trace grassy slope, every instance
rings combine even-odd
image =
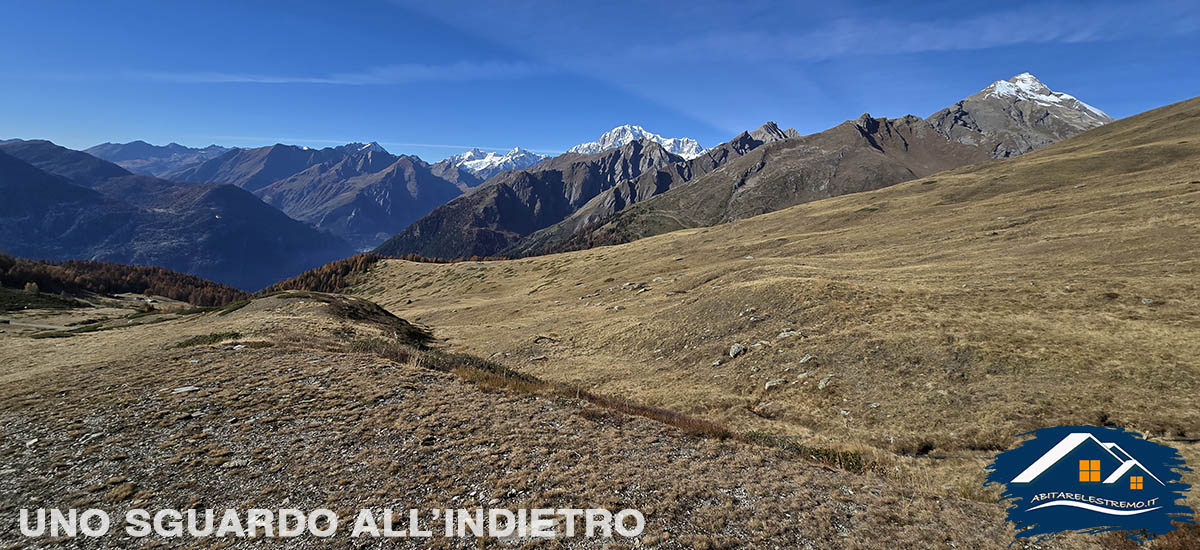
[[[0,493],[0,510],[12,511],[33,502],[46,507],[102,508],[118,514],[127,508],[329,507],[348,520],[363,507],[635,507],[647,514],[648,527],[641,543],[658,548],[886,548],[943,544],[974,548],[1005,548],[1012,534],[997,506],[941,495],[895,481],[820,467],[783,451],[724,440],[690,437],[664,424],[615,413],[569,397],[494,391],[475,377],[423,367],[421,340],[394,336],[408,325],[363,302],[312,293],[286,293],[257,300],[224,314],[215,311],[152,324],[74,336],[66,344],[1,335],[0,456],[11,475]],[[1099,548],[1118,539],[1076,537],[1056,541],[1059,548]],[[454,540],[396,540],[401,548],[458,547]],[[383,357],[371,351],[379,341],[411,346],[410,353]],[[0,544],[22,543],[11,522],[0,528]],[[114,540],[76,539],[72,548],[108,548]],[[320,547],[361,547],[343,534]],[[594,539],[564,540],[565,548],[597,548]],[[214,541],[185,539],[167,546],[208,547]],[[266,540],[254,547],[295,547],[285,540]]]
[[[1114,423],[1174,441],[1194,464],[1200,459],[1196,444],[1177,440],[1200,438],[1200,245],[1200,100],[1191,100],[1114,123],[1019,159],[987,162],[877,191],[820,201],[714,228],[680,231],[619,246],[515,261],[434,265],[387,261],[355,290],[403,316],[430,324],[456,348],[489,356],[547,379],[570,382],[716,420],[740,429],[795,435],[820,444],[871,448],[930,485],[976,486],[986,458],[1031,428],[1064,423]],[[765,343],[733,361],[725,354],[732,343]],[[943,461],[906,460],[889,453],[945,456]],[[799,329],[805,337],[775,338],[784,329]],[[767,381],[785,380],[767,391]]]

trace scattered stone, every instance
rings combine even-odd
[[[232,349],[234,350],[238,350],[242,349],[246,347],[244,344],[236,344],[238,345],[234,345]]]
[[[221,468],[226,469],[245,467],[249,465],[249,461],[242,459],[237,459],[226,462],[220,466]]]
[[[1146,306],[1150,306],[1155,304],[1154,300],[1150,298],[1142,298],[1141,300],[1141,304]]]
[[[537,355],[530,357],[531,362],[532,361],[538,361],[545,360],[548,358],[544,355]]]
[[[493,498],[487,502],[488,506],[493,506],[499,503],[501,499],[497,498]]]
[[[659,277],[655,277],[653,280],[653,282],[660,282],[665,281],[665,278],[660,276]]]
[[[189,363],[194,364],[198,363],[201,361],[198,359],[192,359],[188,361]]]
[[[783,330],[785,331],[780,332],[777,336],[778,339],[784,339],[798,336],[802,336],[801,332],[796,330],[788,329]]]
[[[712,361],[714,362],[710,365],[714,367],[719,366],[723,363],[722,362],[719,358],[718,360]]]
[[[176,394],[198,391],[201,388],[194,386],[184,386],[177,388],[173,389],[171,393]]]
[[[834,377],[834,374],[829,374],[818,383],[818,389],[821,390],[825,389],[827,387]]]
[[[734,343],[730,348],[728,353],[731,358],[735,358],[747,352],[747,348],[739,343]]]
[[[39,438],[35,438],[26,442],[25,445],[27,448],[31,448],[39,442]]]
[[[766,382],[763,390],[769,390],[777,386],[782,385],[787,383],[787,379],[776,379]]]
[[[876,409],[880,407],[880,404],[876,402],[873,402],[868,404],[869,408]]]
[[[612,310],[617,311],[623,310],[624,308],[625,307],[618,305],[616,305],[612,307]]]
[[[800,359],[799,364],[805,364],[811,362],[815,360],[814,356],[810,354],[806,354]]]
[[[681,261],[685,258],[683,257],[675,257],[674,256],[673,261]]]
[[[637,293],[640,293],[645,292],[649,290],[648,288],[643,287],[638,290]]]

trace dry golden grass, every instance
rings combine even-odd
[[[695,437],[650,418],[662,413],[621,399],[563,395],[561,390],[486,361],[421,348],[420,341],[397,336],[392,323],[345,313],[373,311],[365,304],[331,296],[291,294],[259,299],[228,315],[212,312],[124,329],[84,334],[66,340],[68,347],[16,335],[3,338],[43,349],[56,366],[31,365],[0,384],[0,453],[7,473],[0,494],[0,517],[13,518],[18,507],[100,507],[118,515],[128,508],[331,508],[345,518],[364,507],[433,508],[634,507],[647,515],[647,531],[639,540],[616,542],[611,548],[784,548],[1005,547],[1012,534],[998,507],[963,498],[938,495],[899,482],[817,466],[785,450],[711,437]],[[240,332],[237,340],[179,348],[172,345],[185,336]],[[317,547],[317,541],[238,541],[229,547]],[[1072,535],[1055,540],[1055,548],[1102,548],[1103,542]],[[35,542],[79,548],[110,548],[116,539]],[[12,521],[0,524],[0,544],[23,544]],[[398,541],[396,547],[455,547],[460,541]],[[215,541],[184,539],[165,546],[207,548]],[[560,546],[595,549],[598,541],[572,538]],[[350,547],[357,541],[343,537],[321,542],[320,547]],[[483,547],[511,547],[508,542],[491,542]]]
[[[996,495],[979,487],[987,460],[1023,432],[1054,424],[1120,424],[1176,446],[1192,464],[1200,464],[1200,177],[1200,100],[1192,100],[1112,124],[1019,159],[983,163],[874,192],[821,201],[726,225],[663,235],[624,245],[521,260],[434,265],[395,261],[382,262],[353,290],[402,316],[427,324],[454,349],[477,354],[546,379],[718,422],[737,431],[790,437],[809,448],[858,451],[881,471],[920,487],[987,501]],[[725,353],[737,342],[751,350],[734,360]],[[803,335],[776,337],[787,329]]]

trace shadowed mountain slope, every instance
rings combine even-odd
[[[213,145],[203,148],[191,148],[175,143],[171,143],[165,146],[156,146],[140,140],[127,143],[106,143],[94,146],[82,151],[98,158],[109,161],[137,174],[162,177],[169,173],[175,172],[192,167],[226,152],[229,148]]]
[[[646,172],[682,161],[681,157],[668,153],[657,143],[643,139],[615,149],[592,155],[567,154],[545,161],[529,169],[503,173],[460,197],[436,209],[378,247],[376,252],[397,256],[413,253],[424,256],[450,258],[493,255],[511,245],[524,236],[560,221],[596,196],[620,182],[637,177]]]
[[[199,185],[178,183],[147,176],[136,176],[104,161],[79,163],[76,155],[62,153],[58,147],[43,141],[39,149],[18,151],[37,159],[51,158],[50,153],[69,160],[61,168],[52,161],[41,162],[46,168],[82,178],[92,189],[82,187],[62,175],[49,173],[15,157],[0,152],[0,190],[6,199],[0,207],[0,250],[22,257],[53,260],[94,259],[126,264],[162,266],[252,291],[353,252],[343,241],[292,219],[243,190],[229,185]],[[123,175],[101,179],[94,175],[105,171]]]

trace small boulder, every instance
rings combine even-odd
[[[730,358],[735,358],[747,352],[747,348],[739,343],[734,343],[730,348],[728,353]]]
[[[818,384],[818,389],[821,390],[825,389],[827,387],[834,377],[834,375],[830,374],[823,378]]]
[[[800,331],[790,329],[786,329],[777,335],[777,339],[784,339],[798,336],[802,336],[801,335]]]
[[[764,390],[770,390],[774,387],[788,383],[786,379],[775,379],[765,383]]]

